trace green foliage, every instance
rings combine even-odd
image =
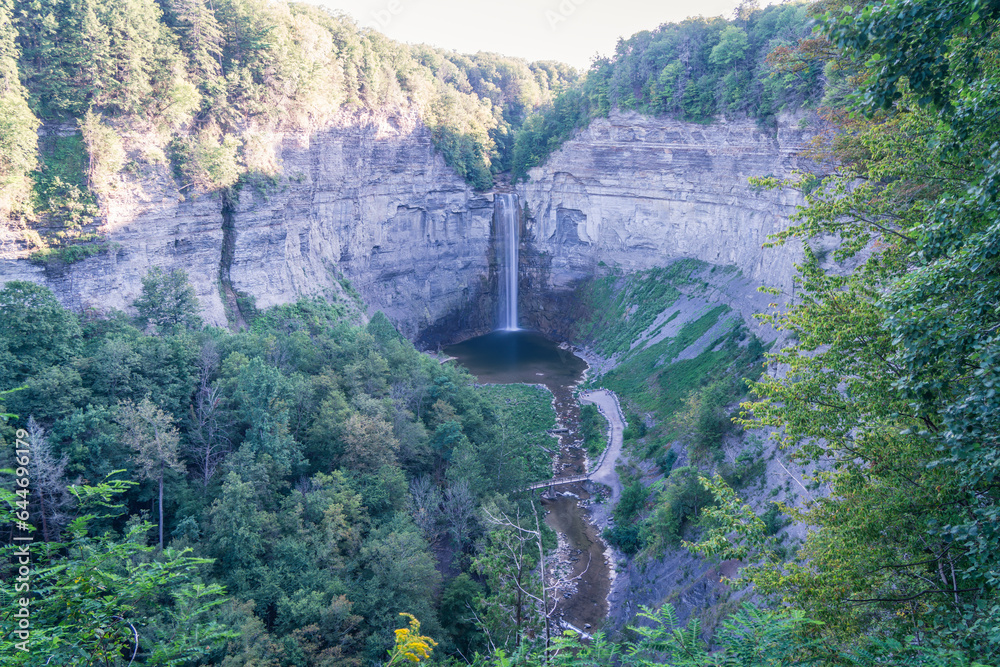
[[[193,288],[188,281],[187,274],[181,269],[175,269],[168,274],[159,267],[154,267],[142,280],[142,293],[134,304],[137,311],[137,322],[140,327],[163,333],[169,333],[200,328],[201,320],[198,314],[199,304]]]
[[[34,170],[37,163],[37,129],[40,123],[28,105],[27,92],[21,84],[18,68],[20,52],[16,44],[17,31],[13,21],[13,0],[3,0],[0,4],[0,163],[0,216],[6,217],[17,211],[26,203],[30,187],[29,174]]]
[[[766,469],[766,462],[763,458],[763,449],[760,444],[748,445],[736,457],[735,461],[731,464],[727,462],[720,465],[720,472],[729,484],[735,488],[742,488],[758,481],[762,482]]]
[[[605,529],[602,534],[603,538],[622,552],[629,555],[634,555],[641,549],[642,545],[640,534],[640,527],[637,525],[617,525],[613,527]]]
[[[989,662],[997,660],[996,551],[998,544],[995,452],[997,427],[998,272],[997,149],[997,8],[994,4],[946,0],[922,3],[904,1],[836,8],[823,19],[822,31],[841,51],[831,65],[860,86],[849,114],[830,114],[838,131],[819,152],[837,167],[819,183],[804,177],[798,184],[809,193],[793,227],[776,237],[776,242],[835,234],[844,241],[832,255],[836,268],[827,272],[810,250],[801,268],[797,304],[767,319],[794,334],[797,343],[773,355],[770,363],[784,365],[782,376],[765,376],[753,387],[756,400],[745,405],[744,423],[778,428],[778,437],[804,461],[825,461],[830,467],[815,476],[829,491],[798,511],[783,510],[812,528],[794,561],[748,569],[756,590],[777,595],[824,623],[823,639],[858,656],[858,664],[946,662],[960,654]]]
[[[558,444],[547,432],[556,426],[556,417],[552,404],[552,394],[541,386],[515,385],[487,385],[479,389],[479,393],[493,409],[497,426],[492,439],[493,445],[479,449],[477,457],[480,484],[475,484],[473,479],[468,480],[477,493],[484,494],[494,490],[507,494],[528,483],[551,477],[551,452]]]
[[[92,131],[99,126],[85,119],[102,116],[116,127],[155,127],[170,139],[170,153],[183,193],[230,188],[243,176],[274,178],[279,166],[266,133],[279,127],[309,129],[322,125],[343,109],[414,109],[419,113],[448,164],[478,189],[492,186],[492,173],[510,168],[514,130],[530,112],[551,100],[554,92],[577,77],[571,68],[553,63],[531,63],[487,53],[465,56],[425,46],[405,46],[357,26],[348,16],[299,3],[275,5],[254,0],[173,0],[169,2],[90,0],[7,0],[0,10],[3,91],[0,136],[7,164],[0,165],[0,189],[10,206],[34,164],[34,116],[59,121],[76,119],[84,125],[94,156],[89,187],[102,193],[119,165],[114,136]],[[41,186],[41,199],[65,199],[73,193],[59,190],[81,184],[63,180]],[[26,86],[17,79],[19,66]]]
[[[114,245],[106,243],[95,243],[91,242],[64,246],[33,252],[30,257],[33,262],[48,263],[53,262],[67,264],[72,264],[114,249]]]
[[[225,590],[216,584],[206,585],[200,581],[199,569],[211,561],[187,555],[187,551],[168,550],[154,556],[153,549],[144,543],[150,524],[132,520],[121,535],[113,531],[92,535],[95,514],[83,514],[70,523],[67,542],[32,551],[32,563],[29,651],[17,649],[18,636],[6,632],[0,641],[7,665],[35,665],[37,655],[44,655],[51,664],[69,665],[100,660],[105,664],[125,664],[130,656],[138,657],[144,664],[177,664],[202,658],[232,634],[212,618]],[[81,510],[114,510],[113,501],[129,484],[114,480],[93,486],[71,487]],[[16,578],[5,575],[0,592],[9,619],[20,606],[14,602],[24,597],[26,592],[16,590]],[[4,547],[5,557],[15,552],[15,546]]]
[[[728,21],[722,18],[691,18],[620,39],[612,58],[596,58],[582,81],[561,92],[551,104],[527,119],[516,134],[512,172],[515,180],[525,179],[530,168],[540,164],[579,128],[585,127],[594,118],[607,117],[612,110],[633,110],[652,115],[666,115],[698,122],[710,122],[719,111],[731,114],[745,114],[766,125],[771,123],[775,114],[783,108],[795,108],[815,101],[822,95],[822,64],[810,60],[792,75],[778,76],[770,62],[770,55],[810,35],[811,27],[805,3],[750,9],[743,17]]]
[[[646,486],[642,484],[641,480],[637,479],[632,481],[629,485],[624,487],[620,498],[614,509],[614,517],[617,525],[625,525],[632,522],[643,508],[650,493]]]
[[[719,41],[712,49],[708,59],[710,64],[726,67],[738,61],[742,60],[749,46],[749,41],[745,30],[735,25],[728,25],[722,31],[719,37]]]
[[[798,611],[784,612],[763,610],[751,605],[744,605],[726,619],[706,638],[698,617],[691,617],[686,626],[682,626],[673,607],[668,604],[657,610],[642,606],[637,624],[629,628],[631,638],[621,644],[610,643],[600,631],[584,645],[571,631],[556,640],[546,651],[526,651],[515,654],[509,662],[504,654],[496,654],[496,667],[510,667],[515,664],[533,667],[550,664],[560,667],[599,667],[616,663],[630,667],[763,667],[825,664],[809,657],[807,652],[818,644],[807,635],[819,625],[806,619]],[[842,656],[830,655],[834,659]]]
[[[677,452],[671,448],[667,448],[663,453],[656,457],[656,462],[661,473],[665,475],[669,475],[678,457]]]
[[[476,649],[482,648],[484,638],[475,621],[475,600],[483,595],[483,586],[471,578],[468,573],[462,573],[446,585],[442,597],[440,612],[442,626],[451,636],[463,655],[473,655]]]
[[[198,190],[215,190],[233,186],[239,178],[241,169],[238,159],[239,139],[232,135],[221,135],[220,131],[209,128],[193,136],[175,138],[171,143],[171,159],[174,166],[175,175],[181,182],[182,191],[191,188]]]
[[[723,439],[732,428],[732,421],[726,405],[739,397],[743,392],[729,379],[713,382],[691,392],[685,402],[684,409],[676,414],[674,422],[681,437],[688,442],[690,459],[694,461],[701,461],[711,457],[721,456],[722,452]]]
[[[86,146],[80,133],[71,135],[46,137],[40,143],[39,149],[41,161],[34,173],[33,208],[38,213],[43,214],[65,230],[75,230],[90,223],[98,211],[94,195],[87,188],[88,155]]]
[[[190,582],[205,586],[205,596],[183,585],[148,594],[124,615],[140,633],[141,650],[134,664],[165,664],[183,654],[213,664],[239,665],[291,659],[312,665],[380,659],[391,642],[398,604],[418,612],[426,628],[449,651],[483,648],[481,630],[456,608],[479,599],[481,578],[470,579],[484,532],[478,509],[486,498],[516,509],[504,495],[550,474],[551,429],[556,422],[548,391],[524,385],[476,387],[466,371],[419,354],[382,315],[359,327],[354,304],[311,299],[261,312],[248,331],[233,333],[201,327],[185,275],[153,271],[137,304],[143,330],[122,313],[80,321],[62,308],[47,289],[14,281],[0,291],[0,341],[6,373],[0,391],[23,384],[23,389],[4,394],[14,425],[43,428],[59,478],[99,479],[124,463],[135,483],[121,490],[132,517],[96,517],[90,523],[93,536],[128,525],[125,539],[108,532],[105,554],[133,545],[114,576],[167,563],[187,547],[215,561],[190,561]],[[465,587],[452,587],[448,614],[438,621],[442,565],[467,573]],[[104,620],[107,647],[134,648],[128,623]],[[152,526],[141,518],[151,508],[162,530],[163,549],[154,553],[144,545]],[[51,567],[76,569],[74,551],[52,546]],[[221,584],[234,596],[228,604],[202,609]],[[430,487],[423,506],[411,501],[418,479]],[[231,636],[224,646],[199,631],[210,626]],[[69,618],[58,636],[85,631]],[[199,626],[182,620],[187,613],[196,614]]]
[[[17,385],[46,368],[67,363],[81,348],[81,331],[75,317],[63,309],[49,289],[21,281],[10,281],[0,291],[0,352],[3,356],[3,380],[8,386]]]
[[[114,128],[104,123],[101,116],[88,111],[79,122],[82,139],[87,148],[89,167],[87,174],[87,183],[92,192],[103,194],[107,194],[114,189],[116,176],[123,166],[126,155],[120,138]]]
[[[624,278],[613,275],[591,281],[580,288],[578,298],[588,317],[578,319],[576,337],[592,344],[601,354],[608,356],[625,354],[632,343],[654,323],[655,319],[675,302],[679,295],[676,286],[686,284],[690,279],[690,274],[701,266],[699,262],[684,260],[673,263],[667,268],[656,268],[631,274]]]
[[[653,553],[661,553],[666,546],[679,544],[685,521],[698,516],[702,509],[712,502],[712,497],[702,486],[699,480],[697,469],[692,467],[675,468],[660,487],[651,512],[642,522],[640,530],[641,544]]]
[[[687,347],[696,341],[717,322],[719,316],[726,311],[726,306],[719,306],[692,322],[685,324],[675,338],[667,338],[645,349],[637,349],[617,367],[605,375],[602,381],[604,385],[630,400],[643,410],[656,412],[662,419],[668,419],[680,409],[687,395],[710,379],[709,373],[736,361],[741,356],[735,345],[735,336],[731,334],[723,336],[695,359],[668,363]],[[728,340],[733,343],[718,351],[713,351],[717,344]]]

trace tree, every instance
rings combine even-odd
[[[348,419],[345,425],[343,439],[346,446],[340,463],[350,469],[361,472],[371,472],[385,465],[395,465],[399,444],[393,433],[392,425],[380,417],[371,417],[354,412]]]
[[[216,81],[221,73],[221,63],[225,37],[217,21],[212,7],[203,0],[172,0],[169,4],[177,25],[176,29],[180,34],[180,46],[187,56],[191,72],[203,88]]]
[[[64,364],[79,351],[81,342],[81,331],[76,317],[62,307],[48,288],[21,281],[9,281],[0,292],[0,350],[5,349],[11,358],[4,365],[4,380],[9,383],[21,383],[27,376],[36,374],[47,367]]]
[[[406,517],[398,516],[374,531],[363,544],[357,558],[357,571],[360,576],[358,588],[353,596],[374,628],[387,629],[398,609],[411,609],[418,612],[432,631],[437,627],[436,616],[431,609],[429,591],[439,591],[441,578],[427,544]]]
[[[29,186],[28,175],[35,167],[37,162],[37,129],[40,123],[28,105],[27,92],[22,85],[18,70],[20,52],[16,43],[17,31],[14,25],[14,4],[12,0],[0,0],[0,217],[5,218],[27,199]]]
[[[729,25],[721,33],[719,43],[713,48],[709,57],[710,63],[724,68],[734,64],[743,58],[749,46],[749,41],[744,30],[734,25]]]
[[[37,423],[33,417],[29,417],[26,427],[30,454],[29,469],[33,495],[38,504],[38,515],[42,522],[42,535],[44,540],[49,541],[57,539],[63,526],[69,521],[70,516],[67,511],[72,502],[65,479],[65,471],[69,458],[65,453],[59,459],[55,456],[42,428]]]
[[[7,665],[30,667],[38,664],[38,656],[44,655],[50,664],[92,664],[117,665],[141,655],[146,664],[177,664],[200,659],[231,635],[214,620],[216,606],[222,603],[224,591],[218,584],[206,585],[200,583],[197,570],[212,561],[169,549],[152,558],[144,536],[152,526],[141,521],[129,521],[124,535],[93,530],[94,513],[87,513],[70,522],[67,541],[47,550],[34,550],[31,581],[30,636],[27,641],[8,631],[0,637],[0,649]],[[76,486],[71,490],[81,510],[91,512],[121,508],[113,502],[131,483],[112,479],[93,486]],[[15,577],[4,577],[0,583],[0,595],[9,601],[24,598]],[[13,620],[17,605],[10,604],[3,613],[5,620]],[[17,548],[8,545],[0,550],[6,560]]]
[[[173,423],[173,419],[146,397],[138,404],[128,401],[119,403],[116,420],[122,429],[122,438],[135,452],[134,459],[141,477],[158,481],[159,544],[161,551],[164,546],[163,530],[164,520],[163,500],[166,470],[183,471],[184,467],[178,458],[179,433]]]
[[[423,476],[412,480],[409,485],[410,493],[410,512],[414,522],[431,544],[437,539],[439,532],[438,526],[442,518],[441,504],[443,500],[441,492],[429,476]]]
[[[441,507],[441,514],[448,530],[460,550],[464,548],[469,540],[475,527],[476,505],[476,498],[465,481],[454,482],[445,492]]]
[[[572,581],[581,578],[589,568],[589,564],[580,574],[568,579],[551,579],[546,575],[544,546],[537,512],[533,501],[530,506],[535,528],[530,528],[529,519],[520,515],[519,509],[512,516],[494,501],[483,506],[485,521],[491,528],[486,537],[486,545],[472,563],[472,568],[485,577],[490,594],[480,599],[478,606],[482,616],[477,619],[492,650],[496,651],[533,643],[540,638],[539,633],[544,632],[544,646],[548,649],[552,643],[551,628],[560,600],[559,591]]]
[[[192,330],[200,328],[202,323],[198,313],[200,306],[193,287],[189,283],[186,272],[181,269],[175,269],[166,274],[161,267],[153,267],[142,280],[142,294],[133,304],[137,312],[137,320],[141,328],[148,328],[161,333],[172,333],[179,330]]]
[[[203,491],[207,493],[209,484],[232,447],[232,442],[230,437],[231,427],[224,411],[224,394],[220,387],[211,383],[213,373],[218,369],[219,355],[214,344],[208,343],[203,347],[199,362],[199,385],[194,398],[194,402],[190,407],[190,428],[188,434],[189,442],[187,449],[201,475]]]
[[[774,426],[799,458],[828,465],[816,480],[829,486],[829,494],[810,503],[798,517],[813,527],[796,562],[754,572],[756,589],[778,592],[826,624],[824,634],[846,644],[863,643],[865,632],[891,636],[903,653],[926,650],[955,650],[987,660],[996,658],[997,582],[994,577],[1000,538],[995,452],[998,444],[1000,317],[995,306],[1000,280],[997,252],[1000,229],[998,154],[996,108],[998,6],[992,2],[941,0],[921,3],[898,0],[827,14],[823,29],[843,51],[862,87],[851,115],[832,116],[840,128],[821,155],[834,159],[839,171],[816,181],[805,179],[797,185],[809,192],[796,224],[776,240],[837,234],[842,242],[832,259],[846,264],[828,272],[809,248],[800,271],[799,302],[770,321],[795,333],[798,343],[772,355],[771,363],[786,365],[782,377],[766,376],[752,388],[757,400],[745,406],[744,424]]]

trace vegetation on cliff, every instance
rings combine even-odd
[[[769,428],[790,456],[817,472],[806,478],[806,497],[777,507],[809,528],[802,545],[791,551],[774,538],[777,515],[758,516],[732,491],[737,482],[720,474],[692,489],[683,483],[690,469],[674,469],[664,483],[674,499],[710,492],[689,547],[703,554],[744,561],[740,579],[767,600],[811,619],[794,634],[792,664],[987,665],[1000,659],[998,564],[997,446],[1000,370],[1000,227],[997,120],[999,6],[975,0],[892,1],[855,8],[837,2],[818,6],[822,34],[781,54],[780,71],[799,72],[823,65],[832,83],[830,99],[847,107],[825,111],[831,130],[812,147],[817,162],[833,168],[782,183],[772,178],[756,179],[760,187],[798,187],[806,199],[791,228],[773,238],[773,244],[802,240],[807,248],[792,306],[765,319],[790,334],[790,345],[770,354],[769,365],[777,370],[755,380],[738,422],[745,428]],[[720,443],[712,408],[730,403],[737,394],[718,397],[712,385],[688,390],[688,412],[652,402],[658,388],[677,388],[678,382],[657,383],[647,380],[669,374],[660,357],[635,374],[622,368],[617,382],[625,400],[658,416],[673,409],[677,426],[688,425],[688,456],[697,461],[698,443]],[[622,495],[621,516],[635,520],[643,503],[650,510],[644,524],[678,525],[670,494],[633,485]],[[832,234],[841,241],[830,255],[813,249]],[[726,664],[716,656],[689,664]],[[615,538],[630,537],[618,520]],[[641,547],[643,532],[635,530],[633,548]],[[642,356],[633,352],[623,357],[626,364]]]
[[[551,62],[532,63],[488,53],[463,55],[425,45],[402,46],[375,31],[359,28],[350,18],[312,5],[258,0],[132,0],[128,2],[5,0],[0,5],[0,75],[2,82],[0,141],[0,212],[27,244],[41,250],[70,241],[95,241],[93,221],[107,198],[120,186],[120,173],[140,174],[149,165],[168,164],[183,195],[249,184],[265,187],[280,173],[274,132],[318,128],[341,112],[406,108],[415,110],[430,130],[434,143],[457,173],[477,188],[488,188],[499,171],[521,176],[590,119],[618,109],[708,122],[718,114],[749,114],[767,125],[779,109],[815,100],[822,90],[819,66],[776,74],[767,57],[793,43],[810,29],[804,4],[760,9],[745,2],[734,19],[691,19],[621,40],[613,57],[597,59],[582,81],[571,67]],[[37,142],[34,129],[45,128]]]
[[[843,240],[830,265],[809,251],[800,272],[800,301],[770,321],[795,334],[798,343],[775,354],[771,362],[789,369],[779,377],[767,376],[752,387],[757,400],[745,405],[744,424],[780,427],[780,437],[802,459],[823,464],[818,479],[829,493],[793,515],[812,527],[802,551],[788,564],[752,568],[748,576],[760,590],[776,594],[825,624],[815,632],[830,646],[864,646],[893,641],[898,656],[933,653],[994,664],[1000,656],[998,570],[997,448],[1000,358],[1000,210],[998,206],[998,33],[1000,6],[975,0],[895,1],[860,8],[834,7],[823,22],[835,68],[852,84],[851,113],[831,116],[837,130],[818,149],[838,167],[831,176],[800,181],[808,202],[781,241],[836,233]],[[805,50],[789,66],[817,55]]]

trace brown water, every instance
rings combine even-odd
[[[559,424],[569,431],[560,435],[560,452],[555,464],[555,479],[585,473],[585,454],[579,445],[579,406],[572,394],[573,387],[580,382],[587,367],[586,362],[537,332],[519,331],[497,331],[444,348],[444,353],[454,357],[483,383],[519,383],[542,384],[552,392]],[[597,628],[607,614],[607,598],[610,588],[610,575],[598,529],[587,520],[587,512],[578,502],[589,499],[589,493],[580,485],[557,486],[558,495],[541,499],[547,511],[546,524],[560,535],[559,564],[552,575],[571,582],[555,594],[558,604],[554,616],[582,629]]]

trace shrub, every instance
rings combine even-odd
[[[683,467],[673,471],[658,495],[653,511],[643,522],[640,528],[640,538],[643,545],[659,552],[666,546],[678,544],[685,521],[697,515],[703,507],[712,502],[712,496],[699,482],[697,469],[692,467]]]
[[[642,508],[649,494],[649,490],[637,479],[623,489],[622,495],[614,510],[614,517],[617,524],[624,525],[632,522]]]
[[[592,404],[586,404],[581,407],[580,414],[580,431],[584,441],[584,446],[590,456],[597,456],[606,448],[607,423],[596,406]]]
[[[632,555],[638,552],[641,546],[639,530],[638,526],[626,526],[616,525],[614,528],[606,529],[603,533],[604,539],[624,553]]]
[[[201,320],[198,314],[199,304],[193,288],[188,281],[187,273],[180,269],[176,269],[167,274],[159,267],[154,267],[142,280],[142,295],[133,303],[138,313],[138,322],[141,327],[151,327],[162,332],[170,332],[180,329],[198,329],[201,325]]]

